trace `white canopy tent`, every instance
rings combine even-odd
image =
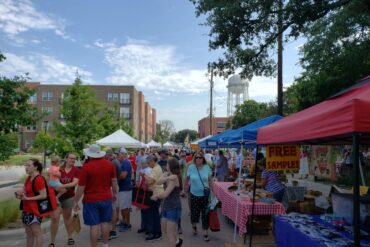
[[[147,148],[148,147],[147,144],[146,144],[142,142],[141,143],[141,148]]]
[[[97,141],[96,143],[103,146],[114,147],[137,148],[141,148],[142,144],[141,142],[133,138],[126,133],[121,129],[120,129],[115,132]]]
[[[174,146],[169,142],[165,142],[167,143],[163,144],[163,147],[166,147],[169,148]]]
[[[151,147],[161,147],[161,144],[156,142],[153,140],[150,141],[150,142],[145,145],[150,148]]]

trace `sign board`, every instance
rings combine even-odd
[[[266,169],[269,170],[299,170],[300,158],[300,149],[299,145],[267,145],[266,148]]]

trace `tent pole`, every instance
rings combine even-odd
[[[353,168],[354,183],[353,186],[354,186],[353,205],[353,222],[354,242],[354,246],[356,247],[360,247],[360,201],[359,188],[360,184],[359,179],[359,133],[355,132],[353,134],[353,144],[352,151],[353,149],[352,158],[354,170]]]
[[[254,178],[253,190],[252,207],[252,212],[250,222],[250,236],[249,247],[252,247],[252,242],[253,230],[253,226],[254,210],[255,204],[256,186],[257,168],[258,168],[257,163],[257,158],[259,150],[259,146],[257,144],[256,149],[255,165]],[[246,242],[246,234],[244,237],[244,245]]]
[[[241,176],[241,172],[242,164],[241,167],[239,169],[238,178],[238,182],[237,197],[237,201],[235,217],[236,221],[235,219],[234,232],[233,239],[233,243],[236,243],[236,231],[238,219],[239,211],[238,213],[239,209],[240,193]],[[240,148],[242,155],[243,149],[243,144],[241,144],[241,150]]]

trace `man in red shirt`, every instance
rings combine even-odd
[[[78,203],[84,193],[83,201],[83,214],[84,224],[90,226],[90,239],[92,247],[97,247],[97,241],[99,233],[99,228],[100,226],[103,237],[103,247],[108,247],[109,233],[110,228],[109,224],[112,219],[112,200],[116,200],[118,189],[116,172],[116,168],[111,161],[104,159],[106,153],[100,149],[100,146],[94,144],[85,149],[83,153],[91,159],[86,163],[84,165],[80,173],[78,186],[75,197],[75,203],[74,208],[76,211],[80,209]]]

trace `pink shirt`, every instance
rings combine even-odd
[[[59,179],[61,175],[60,170],[59,172],[59,167],[52,165],[48,170],[49,181],[52,180],[59,180]]]

